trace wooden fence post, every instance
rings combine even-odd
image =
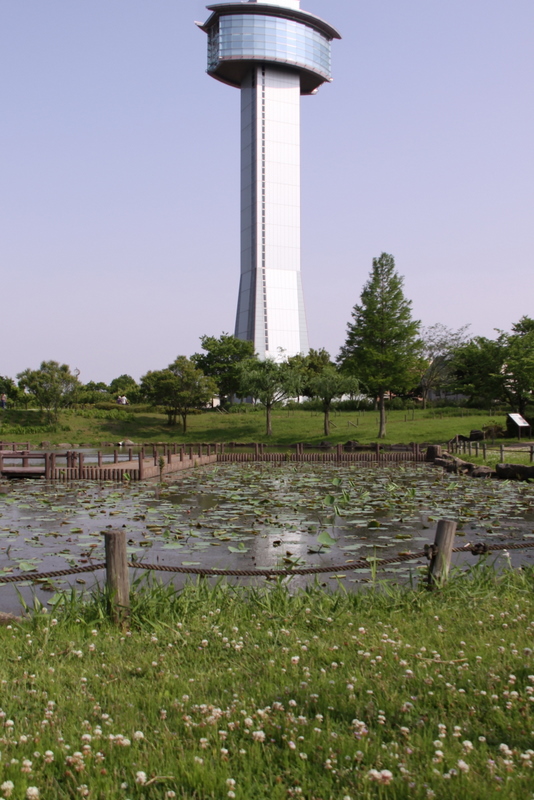
[[[505,463],[504,460],[504,446],[501,442],[500,449],[500,459],[501,463]]]
[[[106,584],[109,595],[109,608],[112,619],[117,623],[123,622],[129,614],[130,605],[129,586],[129,576],[126,543],[126,532],[122,530],[113,530],[104,532],[105,542],[106,568]]]
[[[144,460],[142,452],[139,452],[138,454],[139,476],[139,480],[143,480],[144,476]]]
[[[428,575],[428,584],[430,589],[438,588],[444,585],[447,581],[450,568],[452,553],[457,526],[457,522],[449,520],[440,520],[437,527],[434,545],[434,553],[430,563]]]

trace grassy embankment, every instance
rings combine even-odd
[[[145,595],[135,590],[131,629],[123,632],[106,623],[102,600],[83,608],[74,599],[64,613],[38,614],[30,621],[0,629],[0,784],[3,797],[19,800],[38,796],[26,790],[35,786],[42,800],[88,797],[93,800],[189,798],[200,800],[284,800],[292,797],[307,800],[505,800],[531,800],[534,789],[534,572],[506,572],[498,578],[491,569],[479,568],[436,593],[392,588],[353,595],[312,590],[292,596],[281,586],[262,591],[193,587],[178,595],[163,589]]]
[[[0,439],[26,441],[37,444],[44,440],[52,443],[91,444],[98,445],[104,441],[117,442],[127,438],[139,443],[160,441],[185,442],[222,442],[226,441],[269,442],[265,434],[265,416],[262,410],[249,410],[245,413],[228,414],[212,411],[189,416],[187,434],[183,434],[180,427],[168,428],[165,415],[152,413],[133,413],[129,410],[98,411],[92,410],[62,412],[57,429],[40,423],[39,411],[9,411],[0,417]],[[471,429],[479,429],[490,421],[490,414],[447,409],[414,412],[396,411],[389,411],[386,443],[405,443],[414,442],[445,443],[457,434],[468,435]],[[322,413],[306,411],[278,409],[273,414],[273,436],[270,441],[286,446],[299,442],[318,444],[325,439]],[[364,444],[377,441],[378,417],[376,412],[343,412],[331,415],[333,423],[328,441],[334,443],[356,440]],[[496,422],[505,425],[505,416],[497,416]]]

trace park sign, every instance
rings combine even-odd
[[[517,413],[508,413],[508,419],[516,426],[518,438],[521,439],[522,430],[526,428],[529,432],[529,436],[531,427],[528,421],[521,415]]]
[[[511,413],[507,416],[519,427],[530,427],[529,423],[519,414],[515,413]]]

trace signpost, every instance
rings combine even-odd
[[[518,439],[521,440],[521,433],[523,428],[528,428],[529,432],[529,436],[531,436],[531,427],[529,423],[524,419],[524,417],[517,413],[511,413],[507,415],[511,421],[517,426],[518,432]]]

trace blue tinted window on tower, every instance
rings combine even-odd
[[[311,70],[329,79],[331,78],[331,42],[326,36],[301,22],[254,14],[236,15],[221,16],[218,27],[210,29],[209,46],[209,69],[215,69],[220,61],[244,59],[278,61]]]

